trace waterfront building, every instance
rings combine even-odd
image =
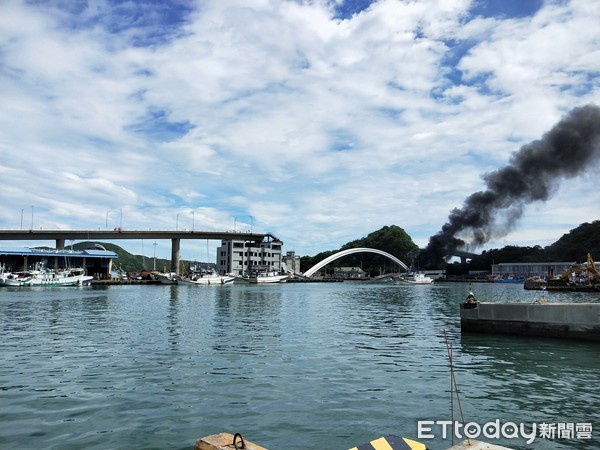
[[[115,252],[97,248],[81,250],[60,250],[48,248],[16,248],[0,247],[0,267],[3,267],[5,271],[25,271],[42,265],[51,269],[56,269],[80,267],[85,269],[87,274],[93,276],[97,279],[101,279],[110,278],[114,259],[119,258]]]
[[[285,269],[294,273],[301,273],[300,262],[300,257],[295,255],[295,251],[288,251],[282,259],[283,264]]]
[[[268,237],[260,243],[239,239],[221,240],[221,246],[217,248],[217,271],[221,274],[246,275],[253,272],[266,271],[271,271],[280,272],[282,269],[282,251],[283,241]]]
[[[359,267],[335,267],[333,270],[333,277],[339,279],[361,279],[366,277],[367,273]]]
[[[508,263],[492,264],[492,277],[504,279],[512,277],[515,278],[536,278],[534,277],[545,278],[548,276],[555,276],[563,274],[576,264],[575,262],[534,262],[530,263]],[[596,263],[596,267],[598,267],[598,263]]]

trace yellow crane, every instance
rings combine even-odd
[[[585,274],[587,284],[594,284],[600,282],[600,274],[597,269],[594,260],[593,260],[591,252],[588,252],[587,257],[586,263],[582,264],[578,264],[573,266],[562,274],[560,277],[565,283],[571,281],[572,274]]]

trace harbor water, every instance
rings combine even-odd
[[[246,439],[270,449],[347,449],[390,433],[422,441],[431,449],[446,449],[452,445],[452,432],[444,436],[436,421],[445,421],[461,417],[456,400],[451,403],[449,359],[444,331],[452,348],[453,365],[465,422],[525,424],[528,428],[552,423],[563,430],[589,423],[593,429],[587,438],[585,432],[538,437],[529,445],[524,437],[477,438],[516,449],[600,449],[600,343],[486,335],[460,335],[459,305],[470,290],[464,283],[440,283],[424,286],[348,282],[340,283],[290,283],[278,285],[182,286],[140,285],[70,288],[0,288],[0,358],[0,449],[192,449],[197,438],[221,432],[242,433]],[[535,301],[542,293],[524,290],[520,284],[473,284],[476,296],[482,301]],[[591,293],[545,293],[549,301],[600,302],[600,295]],[[418,439],[420,421],[433,422],[426,439]]]

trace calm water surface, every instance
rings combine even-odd
[[[357,283],[289,284],[267,286],[121,286],[80,288],[0,289],[1,364],[0,369],[0,449],[192,449],[196,439],[219,432],[241,433],[249,440],[270,449],[346,449],[390,433],[417,439],[417,420],[450,420],[450,380],[447,348],[442,334],[445,329],[453,348],[453,357],[465,420],[482,424],[498,419],[502,422],[593,423],[593,439],[538,439],[529,447],[522,438],[493,441],[514,448],[557,449],[600,449],[600,344],[564,341],[460,334],[459,304],[467,296],[467,284],[420,286]],[[524,291],[521,285],[474,284],[478,299],[488,301],[533,301],[540,292]],[[600,301],[598,294],[546,294],[550,301]],[[448,449],[452,440],[441,438],[441,429],[433,428],[436,438],[425,440],[430,449]]]

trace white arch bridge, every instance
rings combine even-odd
[[[409,270],[408,268],[402,261],[390,254],[381,250],[374,249],[368,248],[351,248],[353,249],[344,250],[334,254],[323,260],[305,272],[304,275],[305,277],[309,277],[313,275],[317,271],[331,262],[342,257],[352,254],[357,253],[373,253],[385,256],[403,268],[407,271]]]

